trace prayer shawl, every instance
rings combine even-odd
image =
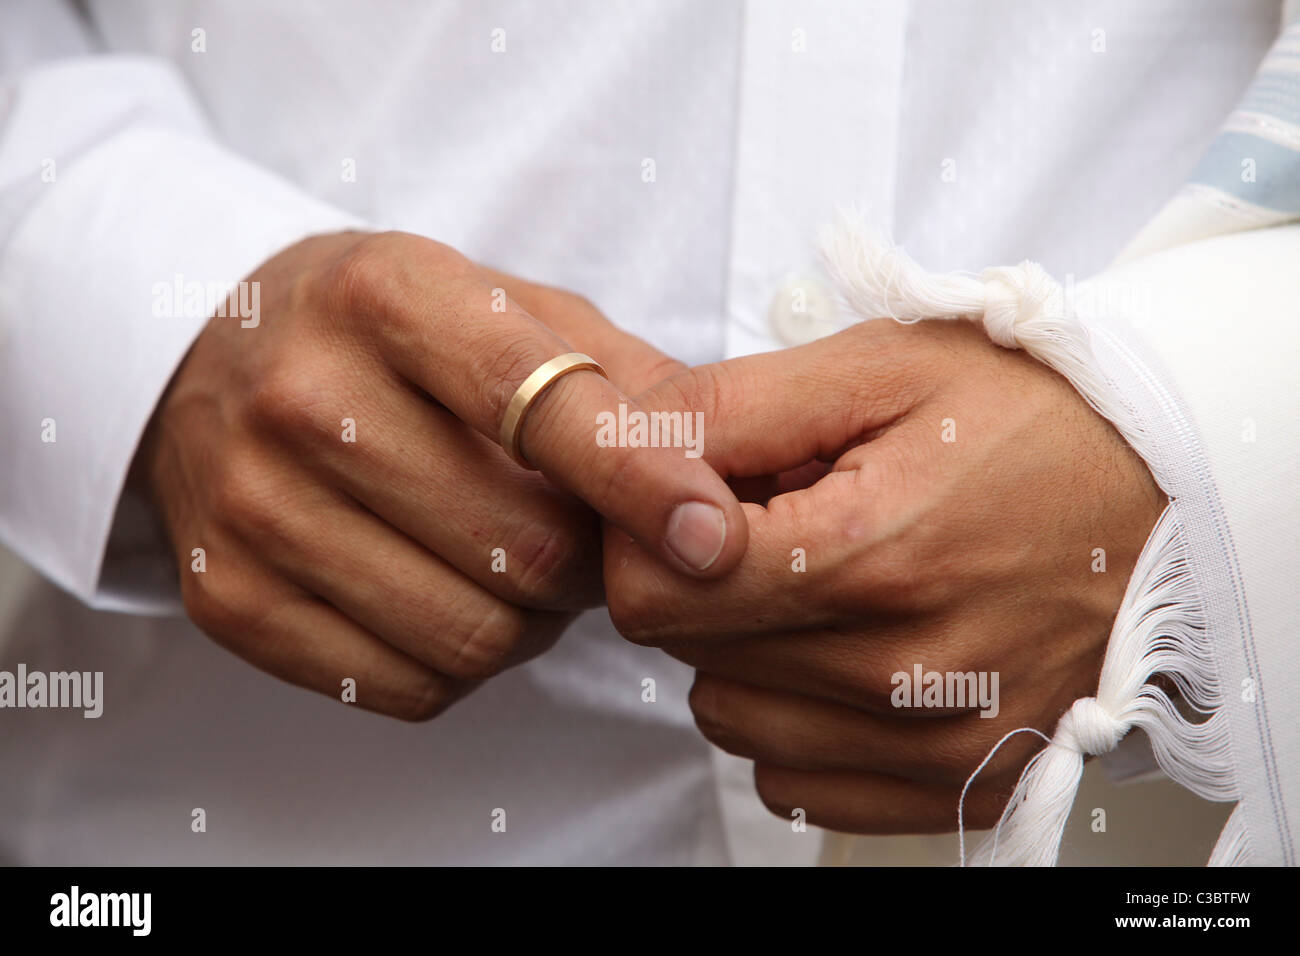
[[[1048,744],[1027,765],[996,829],[972,855],[972,862],[991,865],[1054,865],[1087,755],[1111,752],[1131,729],[1144,730],[1163,773],[1206,799],[1237,804],[1209,861],[1211,865],[1292,864],[1297,861],[1288,812],[1300,810],[1300,516],[1295,484],[1300,474],[1300,420],[1296,370],[1300,349],[1300,5],[1288,3],[1281,32],[1244,97],[1186,185],[1101,276],[1065,286],[1032,262],[967,274],[932,275],[851,213],[829,229],[823,243],[826,262],[851,312],[860,318],[975,319],[999,346],[1023,349],[1067,378],[1140,454],[1169,500],[1137,563],[1113,626],[1096,695],[1080,699],[1061,717]],[[1173,679],[1179,701],[1151,681],[1157,673]]]

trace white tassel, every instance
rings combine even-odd
[[[993,835],[976,852],[974,862],[989,865],[1054,865],[1087,755],[1110,752],[1130,729],[1138,727],[1147,732],[1159,765],[1173,779],[1207,799],[1221,801],[1237,799],[1229,760],[1226,718],[1218,711],[1221,690],[1213,666],[1203,612],[1187,562],[1186,543],[1175,504],[1168,507],[1157,522],[1137,563],[1111,632],[1096,696],[1078,699],[1059,721],[1050,744],[1028,763]],[[1187,720],[1161,688],[1148,682],[1157,673],[1171,676],[1191,709],[1211,716],[1197,723]]]
[[[1148,733],[1157,762],[1171,778],[1209,800],[1235,800],[1226,719],[1219,711],[1222,693],[1176,502],[1169,504],[1151,533],[1131,577],[1111,633],[1096,696],[1079,699],[1061,718],[1048,745],[1029,761],[995,831],[975,853],[975,862],[993,865],[1054,865],[1087,755],[1109,752],[1135,726]],[[906,324],[924,319],[969,319],[981,322],[990,339],[1006,348],[1021,348],[1065,377],[1099,414],[1108,419],[1150,467],[1157,457],[1131,408],[1095,363],[1087,328],[1068,315],[1063,288],[1034,262],[985,270],[979,274],[931,275],[881,234],[867,228],[857,216],[848,213],[822,240],[827,266],[851,309],[863,319],[891,317]],[[1195,723],[1186,719],[1164,691],[1149,681],[1158,673],[1172,678],[1188,706],[1208,718]],[[967,787],[1003,741],[1004,737],[966,783]],[[962,802],[958,804],[958,826],[962,830]]]
[[[1145,461],[1155,460],[1145,433],[1136,426],[1134,415],[1094,364],[1087,328],[1068,316],[1064,288],[1035,262],[1026,260],[1013,267],[993,267],[978,273],[929,274],[881,232],[867,226],[859,215],[847,210],[822,234],[822,253],[828,270],[851,310],[864,320],[888,317],[907,324],[926,319],[968,319],[980,321],[991,340],[1006,348],[1023,350],[1064,376],[1099,414],[1111,421]]]

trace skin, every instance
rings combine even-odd
[[[689,701],[702,734],[723,749],[754,761],[757,790],[771,811],[788,819],[797,806],[810,821],[835,830],[868,833],[951,831],[962,784],[1004,732],[1027,725],[1049,733],[1074,699],[1094,693],[1110,629],[1129,576],[1165,501],[1141,460],[1065,380],[1023,353],[997,347],[969,322],[869,322],[800,348],[685,370],[640,396],[643,406],[704,411],[705,459],[745,492],[750,546],[734,573],[708,584],[680,576],[615,527],[605,530],[605,580],[610,613],[618,630],[635,643],[659,647],[698,669]],[[917,665],[939,672],[998,671],[1001,713],[989,720],[971,708],[946,710],[892,707],[892,675]],[[980,775],[965,799],[968,826],[993,826],[1024,763],[1043,742],[1025,733],[1010,740]],[[1106,573],[1092,572],[1093,548],[1106,549]],[[806,549],[806,572],[792,571],[794,548]],[[942,441],[946,418],[955,424],[956,442]]]
[[[133,478],[153,500],[176,555],[187,613],[207,635],[258,667],[337,699],[344,678],[356,680],[358,705],[405,719],[429,719],[489,677],[550,647],[576,610],[607,600],[614,623],[629,640],[659,647],[698,669],[689,704],[705,737],[754,762],[758,793],[776,814],[804,807],[810,821],[835,829],[877,833],[951,830],[960,785],[1003,732],[1026,725],[1049,732],[1073,699],[1091,693],[1127,578],[1164,501],[1142,462],[1064,380],[1023,354],[998,348],[967,323],[869,321],[816,344],[689,370],[611,325],[582,298],[482,268],[439,243],[403,234],[344,234],[308,239],[275,256],[248,278],[261,283],[262,321],[256,329],[213,318],[180,368],[148,427]],[[594,415],[622,403],[639,408],[705,412],[705,461],[686,459],[679,449],[597,448]],[[891,675],[920,663],[926,670],[999,672],[1000,714],[892,708]],[[545,392],[527,416],[521,446],[540,472],[519,469],[495,443],[505,404],[526,375],[548,358],[575,349],[597,357],[613,379],[576,371]],[[667,542],[675,507],[707,501],[722,510],[727,535],[715,559],[695,570]],[[1024,735],[1007,743],[966,798],[970,825],[991,826],[1037,741]],[[1106,549],[1107,573],[1091,573],[1093,548]],[[491,572],[493,548],[507,550],[507,572]],[[190,571],[192,548],[205,548],[207,571]],[[342,442],[341,419],[356,421],[356,442]],[[791,570],[793,548],[805,549],[806,571]],[[505,313],[492,310],[499,288],[509,295]],[[946,419],[956,424],[956,442],[941,440]]]
[[[595,413],[608,409],[682,367],[639,340],[620,332],[582,298],[484,269],[438,242],[400,233],[345,233],[311,238],[280,252],[247,278],[261,284],[262,317],[256,329],[214,317],[201,333],[156,410],[136,459],[134,479],[152,500],[176,555],[185,610],[201,630],[243,659],[279,677],[339,699],[350,677],[361,707],[407,719],[429,719],[485,679],[550,647],[576,610],[601,603],[600,517],[621,528],[684,576],[715,577],[729,572],[744,551],[747,531],[739,501],[710,467],[672,452],[595,447]],[[612,382],[589,370],[567,374],[541,395],[523,423],[521,448],[540,473],[516,466],[495,442],[507,402],[527,375],[556,354],[584,350],[606,364]],[[670,538],[677,506],[701,501],[721,510],[718,524],[684,530],[697,555],[710,528],[726,536],[703,550],[714,558],[698,571],[678,557],[693,550]],[[192,548],[204,548],[206,571],[192,571]],[[494,548],[506,550],[506,572],[492,571]],[[355,442],[343,441],[345,417],[355,421]]]

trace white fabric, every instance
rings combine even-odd
[[[236,280],[279,243],[356,220],[430,234],[496,266],[587,293],[616,320],[690,363],[779,346],[768,307],[791,277],[815,270],[817,232],[838,203],[861,203],[926,265],[947,270],[1034,257],[1056,276],[1096,273],[1180,185],[1249,79],[1277,29],[1277,4],[1205,0],[1141,4],[735,3],[406,4],[91,3],[94,34],[58,3],[12,2],[0,9],[0,323],[5,327],[0,378],[0,538],[66,588],[104,606],[157,610],[171,597],[116,498],[138,434],[194,327],[160,327],[142,308],[151,285],[178,272],[204,280]],[[686,711],[687,669],[616,639],[603,612],[584,616],[553,652],[496,680],[429,726],[405,727],[287,688],[214,648],[183,621],[97,614],[44,585],[13,625],[0,664],[106,670],[106,713],[95,723],[55,711],[0,713],[0,851],[17,862],[326,861],[772,862],[812,860],[817,842],[757,807],[744,762],[709,755]],[[1245,358],[1231,368],[1178,378],[1179,390],[1264,388]],[[36,65],[98,44],[131,57]],[[1256,539],[1258,516],[1239,508],[1232,542]],[[189,834],[190,810],[208,808],[209,834]],[[508,834],[489,832],[493,808],[509,809]],[[657,677],[659,703],[640,702],[643,676]],[[58,420],[58,443],[39,442],[44,417]],[[56,182],[41,183],[42,160],[56,158]],[[206,53],[190,52],[194,29],[205,30]],[[493,29],[503,28],[507,52],[492,53]],[[340,177],[345,160],[356,160],[356,182]],[[1093,53],[1095,29],[1105,29],[1105,52]],[[115,547],[102,561],[116,509]]]
[[[1124,389],[1159,440],[1157,465],[1169,478],[1166,489],[1177,499],[1198,583],[1207,612],[1230,731],[1235,784],[1242,801],[1234,819],[1244,827],[1252,864],[1295,864],[1296,851],[1289,817],[1300,804],[1300,708],[1294,624],[1300,617],[1300,594],[1294,586],[1300,514],[1294,495],[1295,476],[1300,472],[1300,408],[1295,389],[1295,368],[1300,356],[1300,226],[1293,225],[1204,240],[1117,267],[1092,282],[1090,320],[1101,365]],[[1149,302],[1132,306],[1131,290],[1148,290]]]

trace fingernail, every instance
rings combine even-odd
[[[710,567],[722,551],[726,538],[726,516],[717,506],[700,502],[688,502],[678,506],[671,515],[667,531],[666,542],[670,550],[685,564],[693,569],[703,571]]]

